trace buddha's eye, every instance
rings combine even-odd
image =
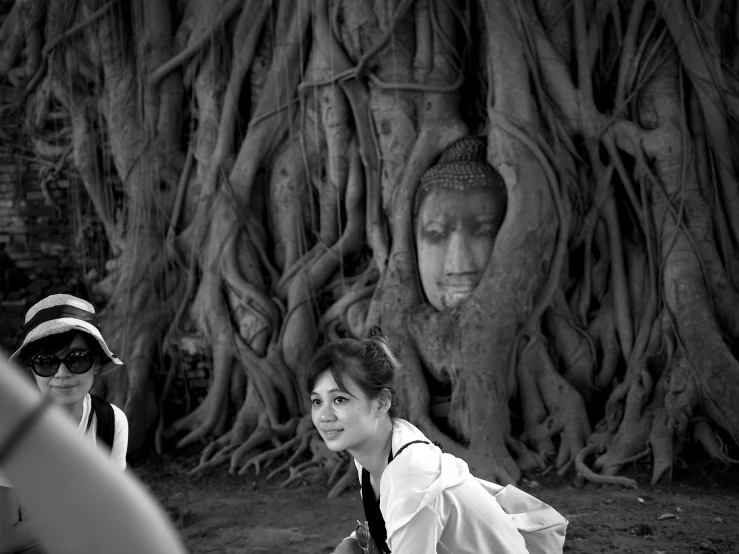
[[[423,238],[428,241],[434,243],[438,243],[445,239],[448,235],[448,230],[446,226],[437,222],[432,222],[424,226],[422,230]]]
[[[490,223],[485,223],[477,226],[475,234],[478,236],[489,237],[495,237],[497,233],[497,228],[494,224]]]

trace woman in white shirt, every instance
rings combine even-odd
[[[348,451],[354,458],[358,470],[366,518],[376,551],[400,554],[452,554],[491,552],[499,554],[526,554],[529,543],[519,531],[515,519],[505,512],[494,496],[504,488],[472,476],[464,460],[443,452],[410,423],[394,416],[394,378],[400,364],[377,327],[373,327],[368,340],[340,339],[323,346],[313,358],[304,377],[304,384],[311,397],[313,423],[331,451]],[[566,520],[546,505],[539,503],[554,526],[547,540],[546,552],[562,552]],[[355,532],[336,548],[335,553],[358,553],[371,551],[372,545],[361,544]]]
[[[9,359],[28,368],[43,396],[66,411],[81,433],[91,442],[109,450],[112,464],[121,471],[125,470],[128,439],[128,424],[126,416],[118,407],[90,395],[90,391],[99,375],[123,365],[113,354],[102,336],[94,308],[90,303],[71,295],[57,294],[44,298],[29,309],[25,317],[24,338],[20,348]],[[0,554],[23,552],[38,546],[38,542],[28,524],[28,515],[19,507],[10,481],[0,472]]]

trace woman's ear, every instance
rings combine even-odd
[[[379,394],[377,398],[378,404],[378,408],[381,413],[387,413],[390,409],[392,405],[392,393],[385,387]]]

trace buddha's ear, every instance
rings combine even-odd
[[[386,387],[379,392],[377,399],[378,405],[378,409],[380,413],[387,413],[390,409],[392,405],[392,394]]]

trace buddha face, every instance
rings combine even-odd
[[[505,214],[505,200],[491,188],[475,188],[464,190],[437,188],[428,193],[419,208],[416,225],[416,239],[419,270],[423,289],[430,304],[438,310],[456,307],[472,293],[478,284],[488,263],[494,243]]]

